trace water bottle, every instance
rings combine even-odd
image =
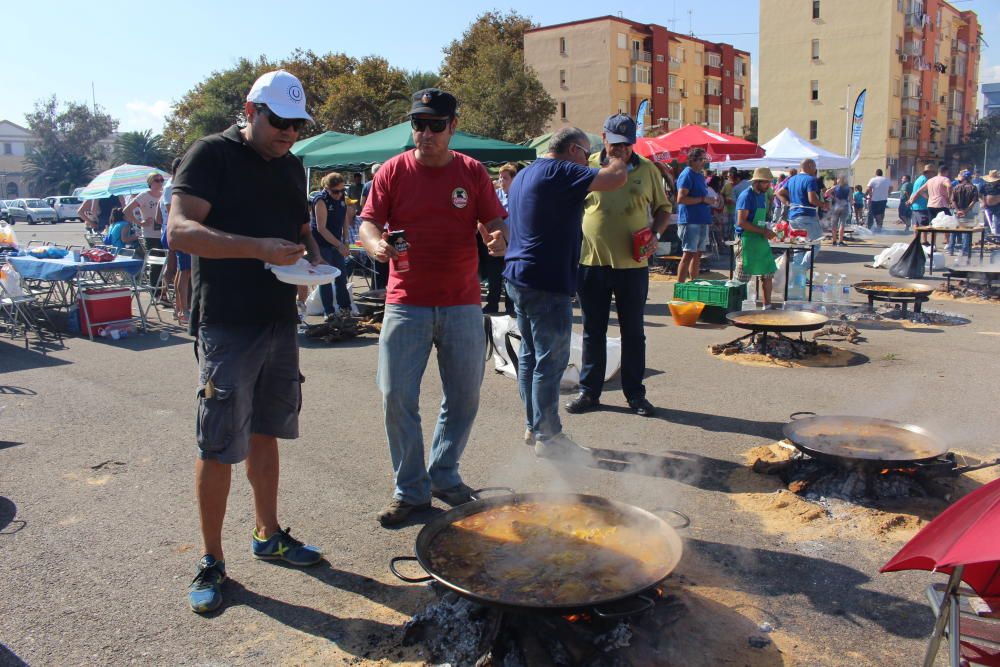
[[[829,303],[833,301],[833,286],[832,275],[829,273],[825,273],[823,281],[820,286],[820,300],[824,303]]]
[[[837,284],[838,289],[837,292],[837,302],[844,305],[850,304],[850,296],[851,286],[848,281],[846,274],[840,274]]]

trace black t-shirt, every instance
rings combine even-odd
[[[201,138],[188,150],[173,179],[173,192],[198,197],[209,202],[212,208],[203,224],[224,232],[259,238],[280,238],[296,243],[300,242],[303,225],[309,221],[304,169],[299,159],[291,154],[269,160],[265,159],[246,143],[238,126],[234,125],[222,133]],[[196,332],[199,324],[247,324],[297,320],[296,286],[278,281],[259,259],[202,259],[194,253],[192,266],[192,300],[191,331]]]

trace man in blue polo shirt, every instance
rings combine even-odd
[[[704,149],[696,148],[689,151],[687,158],[687,166],[680,175],[677,181],[678,194],[677,201],[678,205],[677,228],[682,247],[682,257],[678,265],[677,282],[697,279],[700,271],[700,262],[701,254],[707,247],[711,222],[711,208],[714,198],[708,196],[708,191],[703,172],[709,161]]]
[[[534,445],[537,456],[564,457],[590,453],[563,434],[558,412],[559,384],[569,360],[572,319],[571,299],[576,290],[576,279],[581,249],[581,230],[584,200],[589,192],[613,190],[623,186],[628,176],[623,160],[612,158],[601,169],[589,167],[590,141],[579,128],[565,127],[555,132],[549,143],[549,152],[516,175],[508,194],[510,240],[506,255],[505,276],[509,295],[513,301],[522,338],[519,356],[518,383],[526,414],[525,444]]]
[[[788,218],[791,229],[805,230],[810,241],[823,238],[823,232],[818,217],[818,210],[826,207],[821,197],[815,161],[811,159],[805,159],[800,163],[801,171],[787,180],[775,195],[789,208]],[[809,259],[808,253],[800,253],[798,260],[804,267],[808,263]]]

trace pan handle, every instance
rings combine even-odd
[[[691,520],[689,516],[677,510],[670,508],[658,508],[651,510],[652,513],[661,514],[665,513],[668,514],[672,514],[680,518],[681,522],[679,525],[676,525],[668,523],[672,528],[679,529],[688,528],[691,524]]]
[[[517,495],[517,492],[513,489],[509,487],[498,486],[496,487],[485,487],[474,490],[470,493],[470,497],[473,501],[477,501],[481,499],[484,492],[503,491],[510,495]]]
[[[417,558],[413,556],[400,556],[391,558],[389,565],[389,569],[396,577],[405,582],[412,583],[423,583],[432,580],[433,576],[415,577],[409,577],[402,574],[396,569],[396,564],[400,562],[418,562]]]
[[[789,415],[789,419],[792,421],[797,421],[797,420],[816,416],[816,412],[806,411],[798,411],[800,412],[795,412]]]
[[[633,608],[619,611],[605,611],[598,607],[593,607],[594,614],[603,619],[616,619],[643,613],[650,610],[655,606],[655,602],[650,598],[639,594],[635,599],[641,602],[639,605]]]

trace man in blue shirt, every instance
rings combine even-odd
[[[559,385],[569,359],[572,319],[571,299],[576,290],[576,279],[581,249],[581,230],[584,200],[589,192],[613,190],[622,186],[627,180],[626,163],[613,157],[604,168],[587,167],[591,146],[586,134],[578,128],[566,127],[555,132],[550,140],[548,153],[517,174],[508,194],[510,240],[506,254],[505,275],[508,293],[513,301],[522,338],[519,356],[518,379],[520,395],[526,410],[525,444],[534,445],[537,455],[546,457],[589,456],[589,451],[576,444],[563,433],[558,411]]]
[[[714,200],[709,196],[703,172],[709,161],[704,149],[696,148],[689,151],[687,158],[688,165],[682,172],[677,181],[678,195],[677,201],[678,205],[677,228],[682,247],[682,257],[678,265],[677,282],[684,282],[699,276],[701,252],[707,248],[709,231],[712,220],[710,206]]]
[[[928,200],[925,193],[913,199],[910,205],[912,226],[917,227],[929,224],[928,205]],[[935,175],[937,171],[933,164],[925,164],[921,175],[917,177],[912,186],[910,194],[920,192],[927,180]]]
[[[810,241],[823,238],[823,232],[818,217],[818,210],[827,208],[821,197],[815,161],[807,158],[800,163],[801,172],[788,179],[775,195],[789,208],[788,218],[791,229],[805,230]],[[800,253],[799,262],[804,266],[809,262],[808,253]]]

